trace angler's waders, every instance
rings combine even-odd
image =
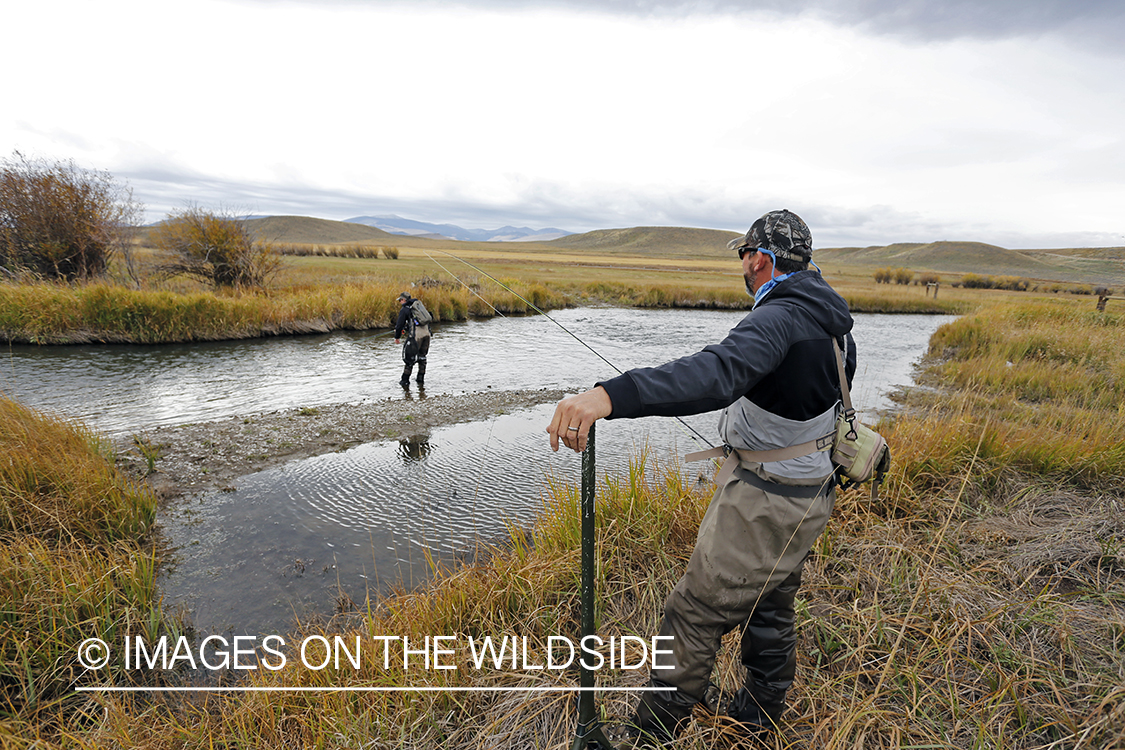
[[[581,544],[581,638],[596,634],[595,617],[595,490],[596,480],[594,442],[594,425],[591,424],[582,461],[581,515],[582,519]],[[597,716],[593,690],[595,681],[593,671],[586,668],[580,659],[580,690],[578,700],[578,724],[571,750],[581,750],[588,747],[604,750],[613,750],[603,731]]]

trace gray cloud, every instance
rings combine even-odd
[[[811,13],[835,24],[858,27],[871,32],[927,41],[940,41],[961,38],[993,39],[1048,34],[1059,34],[1076,42],[1090,39],[1115,50],[1120,44],[1120,34],[1125,23],[1125,7],[1117,0],[842,0],[798,0],[794,2],[768,1],[751,4],[783,13]]]
[[[648,17],[678,17],[724,14],[767,14],[779,17],[804,15],[819,18],[835,25],[859,28],[867,32],[919,41],[944,41],[962,38],[987,39],[1049,35],[1058,35],[1076,46],[1119,54],[1125,46],[1120,42],[1125,31],[1125,4],[1118,0],[532,0],[464,0],[454,3],[432,0],[379,0],[374,4],[415,8],[423,4],[439,9],[459,8],[521,11],[548,8]],[[371,6],[370,0],[330,0],[330,5]],[[244,0],[261,4],[269,0]],[[309,0],[289,0],[298,5]]]

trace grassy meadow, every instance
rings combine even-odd
[[[112,642],[128,634],[156,635],[175,631],[175,621],[163,615],[154,586],[159,552],[151,532],[157,503],[153,493],[123,477],[114,467],[107,443],[94,434],[58,418],[37,413],[0,396],[0,552],[0,747],[19,746],[44,733],[58,739],[66,732],[81,728],[81,717],[90,707],[75,694],[74,687],[110,681],[130,685],[136,676],[112,665],[100,674],[86,672],[76,661],[76,649],[85,638],[97,636]]]
[[[545,242],[500,243],[460,242],[394,235],[363,225],[309,218],[281,216],[247,221],[255,237],[282,252],[282,266],[263,289],[216,292],[196,282],[161,275],[162,262],[141,232],[134,240],[131,264],[118,259],[111,267],[110,280],[69,286],[46,283],[0,283],[0,339],[16,343],[134,342],[138,343],[181,342],[389,327],[396,313],[394,297],[409,288],[443,321],[594,303],[647,307],[749,308],[738,265],[725,245],[735,234],[716,230],[661,227],[601,230]],[[1116,248],[1019,252],[973,242],[899,243],[883,247],[819,249],[816,258],[827,279],[861,312],[962,313],[1010,294],[997,289],[970,289],[960,284],[965,273],[988,273],[1019,282],[1029,290],[1019,295],[1051,297],[1064,292],[1125,285],[1124,249]],[[918,280],[929,275],[942,281],[938,294],[928,295],[925,285],[874,284],[874,275],[891,266]]]
[[[1125,319],[1125,302],[1098,313],[1090,296],[941,286],[936,301],[923,287],[875,284],[869,265],[829,253],[820,266],[856,312],[961,312],[933,336],[921,382],[879,426],[892,448],[892,470],[875,504],[865,487],[840,493],[833,519],[812,551],[799,600],[798,672],[783,730],[762,746],[777,748],[1125,748]],[[154,581],[160,555],[153,494],[120,474],[104,441],[84,428],[0,398],[0,750],[75,748],[561,748],[570,746],[576,721],[574,695],[560,692],[411,692],[87,693],[75,686],[177,684],[188,677],[112,665],[97,674],[82,670],[75,654],[87,637],[180,635],[179,624],[162,610]],[[267,290],[224,293],[142,275],[141,284],[0,284],[0,331],[10,342],[188,341],[391,326],[398,292],[409,287],[440,320],[529,312],[528,300],[545,310],[575,304],[747,308],[737,263],[726,254],[599,252],[600,236],[543,249],[411,240],[385,253],[289,255]],[[578,634],[579,526],[577,477],[546,477],[541,520],[423,587],[370,602],[359,616],[302,626],[287,642],[311,636],[406,636],[416,643],[428,636],[525,636],[541,658],[549,636]],[[641,453],[628,474],[602,477],[598,500],[599,633],[604,637],[655,634],[662,603],[685,566],[714,485],[676,463]],[[326,688],[573,686],[574,671],[465,668],[429,672],[384,665],[380,651],[366,648],[360,666],[311,670],[291,656],[284,668],[222,674],[221,685]],[[692,749],[740,747],[730,724],[701,710],[680,745]],[[597,699],[611,731],[633,711],[635,695],[608,692]],[[728,693],[742,681],[734,642],[721,651],[714,679]],[[600,685],[643,686],[645,670],[602,670]],[[310,243],[291,221],[276,241]],[[358,228],[345,242],[393,244]],[[902,259],[884,248],[871,263]]]
[[[749,309],[750,303],[734,259],[668,257],[639,255],[599,256],[574,252],[494,248],[466,242],[467,248],[394,248],[394,258],[385,256],[388,247],[342,245],[321,254],[284,255],[282,268],[264,289],[217,292],[185,279],[165,279],[142,271],[140,284],[104,281],[73,285],[49,283],[0,284],[0,339],[15,343],[54,344],[81,343],[169,343],[393,327],[399,291],[407,289],[423,300],[439,321],[517,314],[583,304],[605,304],[645,307]],[[824,274],[858,312],[960,313],[1004,294],[996,290],[963,289],[944,284],[936,298],[927,295],[925,287],[875,284],[868,269],[825,263]],[[151,252],[142,247],[135,252],[141,269],[155,265]]]
[[[783,729],[766,748],[1117,748],[1125,745],[1125,397],[1125,308],[1097,314],[1088,299],[1006,296],[995,296],[934,334],[922,383],[880,427],[893,449],[892,471],[876,504],[862,488],[841,493],[833,519],[809,561],[799,603],[798,675]],[[4,504],[3,647],[0,746],[16,748],[569,747],[575,723],[574,696],[562,693],[478,692],[267,692],[197,695],[72,693],[70,687],[91,681],[74,663],[73,647],[91,634],[176,632],[160,611],[152,586],[151,497],[116,475],[96,436],[5,401],[0,422],[9,469],[0,465]],[[312,635],[377,636],[526,636],[541,657],[549,636],[578,634],[579,520],[576,488],[569,478],[546,478],[542,519],[470,563],[439,574],[430,586],[371,602],[361,616],[304,628],[290,642]],[[685,565],[713,486],[688,480],[681,468],[641,454],[628,474],[603,478],[598,497],[599,634],[652,635],[662,602]],[[436,686],[457,687],[570,686],[578,680],[572,671],[469,669],[424,672],[385,666],[379,651],[366,649],[360,666],[311,670],[292,659],[280,671],[258,669],[243,679],[251,686],[352,687]],[[736,735],[723,719],[700,711],[680,747],[730,748]],[[616,692],[598,697],[610,729],[629,716],[636,697]],[[714,678],[729,693],[742,680],[733,642],[725,645]],[[601,671],[601,685],[640,686],[644,671]],[[146,684],[159,676],[118,670],[109,676],[120,684]]]

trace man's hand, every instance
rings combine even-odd
[[[397,337],[394,341],[395,344],[399,344],[400,343],[400,339],[398,338]]]
[[[584,451],[591,426],[597,419],[607,417],[612,413],[612,403],[608,394],[601,386],[580,394],[566,397],[557,404],[551,423],[546,430],[550,437],[551,450],[558,451],[560,442],[578,453]]]

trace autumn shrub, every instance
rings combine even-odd
[[[142,206],[133,200],[131,191],[107,172],[84,169],[72,162],[56,162],[28,158],[17,152],[0,165],[0,265],[11,277],[26,273],[43,278],[70,281],[88,279],[104,275],[112,258],[118,254],[128,256],[128,238],[142,215]]]
[[[215,212],[198,207],[191,207],[173,214],[151,232],[150,241],[165,257],[160,269],[166,277],[184,275],[220,288],[260,287],[280,267],[280,258],[270,245],[257,243],[243,221],[229,214]]]

